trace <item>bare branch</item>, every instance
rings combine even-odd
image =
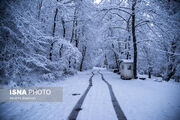
[[[116,10],[121,11],[130,15],[133,15],[131,13],[125,10],[118,8],[105,8],[100,11],[109,11]]]
[[[119,14],[117,13],[110,12],[115,15],[116,15],[121,18],[125,21],[127,22],[127,20]]]
[[[151,21],[148,20],[143,21],[139,22],[136,26],[135,24],[135,27],[138,27],[146,24],[143,23],[149,23]]]

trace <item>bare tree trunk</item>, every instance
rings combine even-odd
[[[54,19],[53,30],[52,35],[54,38],[56,26],[56,19],[58,12],[58,8],[56,8],[55,15],[54,14]]]
[[[152,67],[150,66],[148,69],[148,78],[151,78]]]
[[[52,61],[52,55],[53,43],[51,43],[50,51],[49,56],[50,61]]]
[[[130,52],[130,43],[129,42],[131,41],[130,28],[130,20],[131,16],[130,16],[127,21],[127,29],[129,36],[128,34],[128,39],[127,43],[128,51],[126,57],[126,59],[129,59],[130,57],[131,56],[129,50]]]
[[[118,57],[116,53],[114,51],[114,55],[116,64],[116,68],[119,70],[119,66]],[[114,49],[114,44],[112,44],[112,48]]]
[[[42,6],[43,0],[41,0],[38,6],[38,19],[40,19],[41,10]]]
[[[133,66],[134,78],[137,79],[137,49],[136,40],[135,27],[135,12],[136,0],[133,0],[132,9],[132,32],[133,40],[134,54],[134,62]]]
[[[65,22],[63,18],[61,18],[62,25],[63,29],[63,37],[65,40],[66,34]],[[62,51],[64,46],[63,45],[62,43],[61,46],[59,50],[59,55],[61,59],[62,56]]]
[[[52,35],[54,38],[55,33],[56,23],[56,19],[58,11],[58,8],[56,8],[55,15],[54,14],[54,19],[53,30]],[[49,58],[52,62],[52,52],[54,44],[56,41],[55,41],[51,43],[50,48]]]
[[[106,54],[105,53],[104,65],[107,67],[108,66],[108,62]]]
[[[69,67],[70,69],[71,67],[71,56],[68,61]]]
[[[150,49],[145,46],[143,46],[143,48],[145,56],[144,58],[146,58],[148,67],[148,78],[151,78],[151,74],[153,70],[152,67],[152,63],[150,55],[149,56]]]
[[[63,18],[61,18],[62,25],[63,29],[63,38],[67,37],[66,36],[66,33],[65,22]]]
[[[148,54],[148,50],[146,54],[147,54],[146,58],[147,56],[148,69],[148,78],[151,78],[151,74],[153,70],[152,67],[152,63],[151,59]]]
[[[52,54],[54,43],[57,41],[53,41],[55,42],[52,42],[50,46],[50,50],[49,57],[50,61],[52,61]]]
[[[72,43],[74,36],[74,24],[73,26],[72,33],[70,41],[70,43]]]
[[[62,56],[63,44],[62,43],[59,51],[59,55],[61,59]]]
[[[72,43],[74,38],[75,26],[75,25],[77,18],[76,19],[77,15],[76,16],[77,12],[77,9],[75,8],[74,14],[73,25],[71,38],[70,42]]]
[[[84,61],[85,55],[86,55],[86,51],[87,47],[85,45],[83,48],[82,55],[82,59],[80,65],[80,71],[82,71],[82,69]]]
[[[151,72],[149,70],[148,77],[149,78],[151,78]]]
[[[77,28],[78,24],[76,19],[75,26],[76,26],[75,33],[75,45],[78,49],[79,40],[78,42],[78,32]]]
[[[126,59],[128,60],[130,57],[129,51],[128,53],[127,51]]]

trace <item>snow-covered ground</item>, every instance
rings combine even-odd
[[[63,87],[63,102],[17,102],[13,103],[11,102],[0,104],[0,118],[3,118],[3,120],[66,120],[66,119],[76,103],[87,87],[89,83],[88,81],[91,75],[91,71],[85,71],[87,72],[77,73],[79,74],[72,77],[67,78],[67,79],[62,81],[61,79],[60,81],[53,83],[41,83],[41,85],[36,85],[39,86],[58,86]],[[72,96],[73,93],[80,93],[81,95]]]
[[[106,70],[101,70],[101,71],[104,75],[105,78],[112,86],[117,99],[128,120],[180,120],[180,85],[179,83],[171,82],[154,82],[156,81],[152,80],[156,78],[145,80],[121,80],[119,75],[113,73]]]
[[[103,69],[96,68],[90,71],[80,72],[76,76],[70,77],[65,80],[52,83],[42,83],[41,86],[58,86],[63,87],[63,102],[55,102],[57,103],[49,102],[19,102],[11,103],[13,102],[3,103],[0,104],[0,118],[3,118],[3,120],[67,120],[68,116],[79,99],[89,85],[89,79],[93,70],[95,74],[92,80],[93,81],[93,85],[89,91],[82,105],[82,109],[79,113],[77,119],[80,120],[116,120],[116,114],[113,108],[109,92],[107,85],[101,80],[100,74],[98,74],[98,69],[103,74],[105,79],[111,84],[116,97],[122,109],[128,120],[179,120],[178,116],[180,113],[180,84],[171,82],[156,82],[153,80],[121,80],[119,75],[108,71]],[[73,93],[80,93],[80,95],[72,96]]]
[[[111,100],[110,94],[107,86],[102,80],[100,74],[96,73],[94,77],[93,78],[93,85],[84,101],[84,102],[82,106],[82,111],[80,111],[78,116],[77,119],[78,120],[117,120],[116,116]]]

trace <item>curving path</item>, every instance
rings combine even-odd
[[[99,72],[95,71],[97,72],[91,76],[89,80],[89,85],[85,92],[84,93],[78,101],[74,107],[68,118],[68,120],[109,120],[127,120],[122,110],[121,109],[119,104],[113,92],[112,87],[104,78],[103,74]],[[93,87],[92,84],[92,77],[93,79]]]

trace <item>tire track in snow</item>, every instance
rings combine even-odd
[[[114,94],[111,84],[108,83],[104,78],[103,74],[99,72],[101,75],[102,80],[106,83],[109,89],[112,102],[113,106],[117,116],[118,120],[127,120],[127,119],[122,110]]]
[[[74,107],[68,118],[68,120],[76,120],[77,117],[79,112],[81,109],[81,107],[87,94],[92,86],[92,79],[94,75],[94,74],[92,71],[92,75],[89,80],[89,85],[85,92],[84,93],[78,101]]]

